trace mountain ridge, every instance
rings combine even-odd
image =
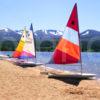
[[[86,48],[82,51],[84,51],[88,49],[90,50],[92,46],[93,50],[95,48],[99,48],[100,50],[99,42],[100,44],[100,31],[92,30],[93,29],[89,29],[87,30],[86,30],[80,33],[80,39],[82,48]],[[56,42],[56,44],[58,43],[57,40],[58,42],[60,38],[64,32],[64,31],[50,29],[46,30],[42,30],[43,29],[39,30],[36,30],[34,33],[36,41],[39,41],[39,45],[42,44],[40,43],[44,41],[48,42],[46,41]],[[0,29],[0,43],[1,45],[3,41],[9,41],[7,40],[12,41],[18,43],[19,40],[21,36],[23,30],[15,30],[15,31],[8,28],[2,28],[4,29]]]

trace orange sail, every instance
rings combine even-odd
[[[66,26],[66,30],[60,40],[55,50],[54,49],[54,53],[52,59],[50,63],[61,64],[67,64],[78,63],[80,60],[80,53],[79,38],[79,30],[78,19],[77,8],[77,4],[75,4],[69,19],[67,24]]]

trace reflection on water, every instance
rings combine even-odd
[[[97,75],[97,77],[100,77],[100,53],[92,52],[94,53],[87,52],[89,53],[85,52],[83,53],[82,54],[82,67],[83,65],[82,69],[83,67],[83,72],[88,72],[93,73]],[[63,70],[69,70],[80,71],[81,69],[80,64],[76,65],[78,64],[72,65],[61,65],[47,64],[47,66],[53,68]],[[47,63],[48,63],[48,62],[51,58],[53,53],[51,52],[38,52],[36,53],[37,61],[37,62],[44,63],[44,64]],[[9,55],[11,56],[12,52],[8,51],[10,52],[6,52],[2,51],[4,52],[0,52],[0,54]]]

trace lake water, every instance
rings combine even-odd
[[[100,53],[92,52],[86,52],[82,53],[82,66],[83,72],[87,72],[91,73],[96,74],[97,78],[99,77],[100,79]],[[78,63],[78,65],[61,65],[47,64],[46,63],[51,59],[53,53],[51,52],[37,52],[36,55],[37,53],[36,57],[37,55],[37,62],[46,64],[46,66],[49,67],[62,70],[79,71],[81,71],[81,67]],[[12,52],[11,51],[7,51],[6,53],[6,51],[2,51],[1,53],[0,51],[0,54],[8,55],[12,55]]]

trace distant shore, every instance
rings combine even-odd
[[[10,62],[2,60],[0,60],[0,99],[3,100],[39,100],[100,100],[100,80],[80,80],[82,81],[74,80],[70,80],[73,82],[71,82],[66,79],[62,78],[63,79],[58,79],[48,78],[47,75],[43,74],[40,73],[44,72],[44,71],[43,67],[30,67],[24,68],[15,65]],[[76,84],[71,84],[74,83]]]

